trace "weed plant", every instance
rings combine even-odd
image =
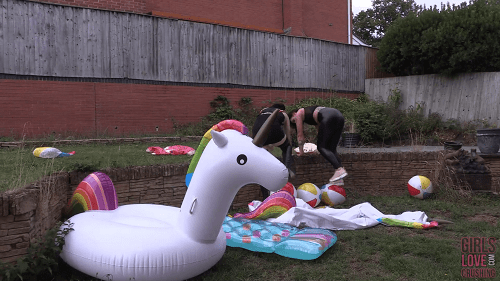
[[[223,96],[217,96],[214,100],[209,103],[212,110],[210,114],[200,119],[200,121],[196,123],[182,124],[174,123],[174,130],[176,135],[189,136],[202,136],[214,125],[226,119],[235,119],[246,125],[250,132],[256,117],[260,109],[255,106],[251,98],[247,97],[244,97],[239,100],[236,107],[232,105],[227,97]]]
[[[64,237],[72,230],[72,225],[70,221],[65,221],[67,222],[57,224],[54,228],[48,230],[43,238],[31,243],[25,256],[19,259],[13,264],[0,262],[0,280],[5,281],[15,281],[22,280],[37,281],[54,280],[52,276],[57,276],[59,267],[59,255],[65,243]],[[59,228],[64,224],[63,231]]]

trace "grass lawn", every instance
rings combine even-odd
[[[227,248],[223,258],[208,271],[189,280],[249,280],[369,280],[462,280],[461,272],[463,268],[462,263],[461,241],[463,237],[493,237],[500,240],[500,197],[487,194],[477,194],[468,202],[451,202],[442,194],[437,194],[434,198],[420,200],[407,196],[380,197],[358,196],[348,190],[348,200],[340,207],[347,208],[363,202],[368,202],[385,214],[399,214],[405,211],[424,211],[431,218],[439,218],[453,221],[453,224],[441,224],[438,228],[423,230],[399,227],[391,227],[380,225],[362,230],[344,231],[337,231],[338,242],[316,260],[306,261],[287,258],[274,254],[258,253],[238,248]],[[57,280],[95,280],[73,270],[61,262],[61,273]],[[499,273],[500,267],[498,261],[500,244],[496,243],[494,266],[485,266]],[[485,280],[499,280],[494,278]]]
[[[64,152],[76,151],[74,156],[50,159],[38,158],[33,155],[33,151],[35,147],[0,149],[0,192],[10,189],[22,187],[32,182],[36,181],[45,175],[49,175],[54,172],[79,170],[92,171],[110,167],[142,166],[160,164],[189,163],[192,156],[182,155],[159,155],[155,156],[147,152],[146,149],[151,146],[158,146],[163,147],[181,144],[165,142],[163,143],[120,144],[109,144],[105,145],[101,144],[76,145],[60,146],[55,147]],[[195,141],[182,144],[196,149],[200,143]]]

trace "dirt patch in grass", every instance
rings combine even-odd
[[[478,214],[468,218],[468,220],[476,222],[480,222],[480,221],[489,223],[490,225],[494,226],[498,224],[499,218],[499,217],[494,215],[488,214]]]
[[[450,220],[448,219],[452,217],[452,212],[450,211],[437,210],[433,210],[427,215],[431,218],[429,219],[439,219]]]

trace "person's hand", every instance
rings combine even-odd
[[[306,154],[303,152],[301,154],[300,150],[298,151],[295,149],[293,149],[292,152],[293,155],[302,156]]]

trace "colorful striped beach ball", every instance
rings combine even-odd
[[[428,178],[424,176],[417,175],[413,177],[408,181],[407,187],[410,194],[412,196],[419,199],[425,199],[429,197],[433,192],[433,188],[432,183]]]
[[[322,194],[321,197],[322,202],[323,202],[331,207],[341,204],[346,201],[346,191],[341,186],[330,183],[322,186],[321,189]]]
[[[321,201],[321,192],[319,188],[315,185],[312,183],[304,183],[297,188],[297,197],[303,200],[313,208],[319,205]]]

